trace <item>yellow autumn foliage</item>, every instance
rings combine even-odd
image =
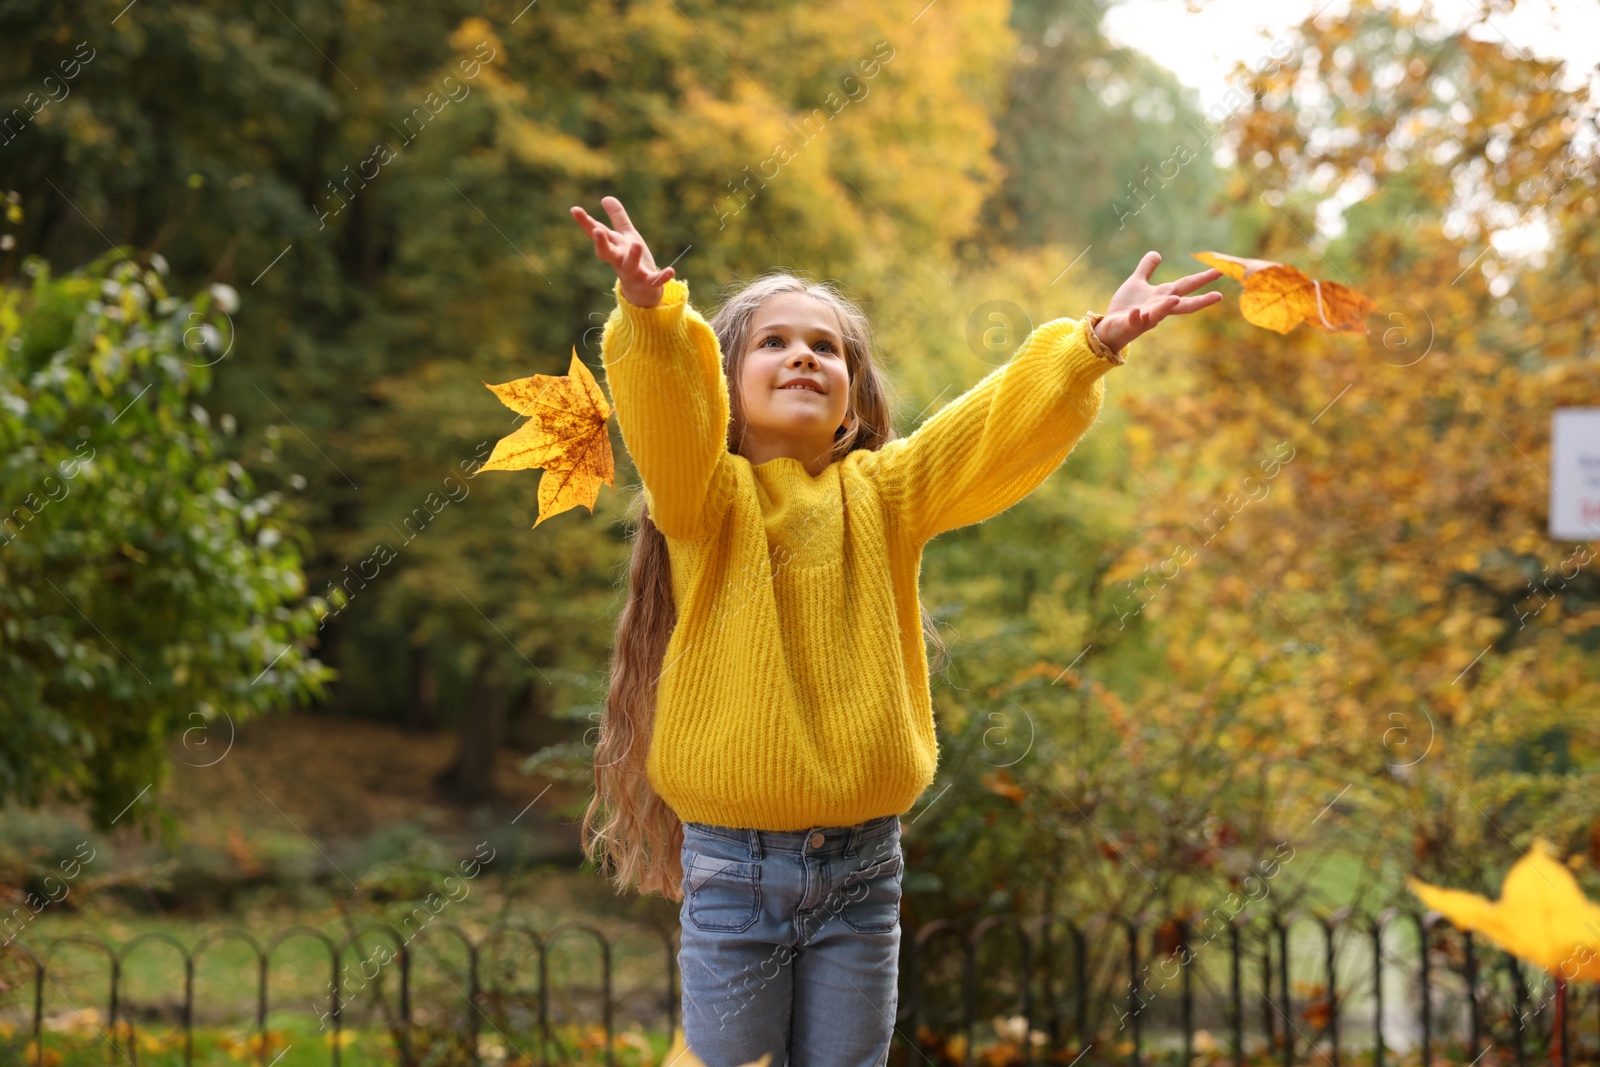
[[[1439,912],[1459,928],[1480,934],[1508,953],[1536,964],[1563,980],[1600,981],[1600,907],[1586,898],[1569,869],[1556,858],[1550,844],[1542,839],[1511,868],[1503,882],[1499,898],[1493,901],[1474,893],[1430,885],[1410,878],[1407,885],[1430,908]]]

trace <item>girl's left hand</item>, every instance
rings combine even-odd
[[[1103,319],[1095,327],[1095,334],[1115,352],[1152,328],[1170,314],[1188,314],[1220,302],[1223,294],[1215,291],[1192,297],[1185,295],[1221,277],[1221,272],[1213,268],[1167,283],[1152,286],[1150,279],[1161,258],[1159,253],[1152,250],[1145,255],[1134,272],[1115,292]]]

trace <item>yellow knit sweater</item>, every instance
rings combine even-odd
[[[667,538],[677,619],[660,673],[647,770],[654,789],[683,820],[774,831],[841,825],[908,811],[934,778],[938,755],[917,589],[923,548],[936,534],[994,516],[1027,495],[1061,464],[1100,414],[1108,369],[1124,362],[1091,332],[1098,315],[1053,320],[1037,328],[1012,358],[929,418],[913,433],[874,450],[857,449],[812,478],[801,461],[783,456],[755,465],[728,450],[729,391],[716,335],[688,302],[688,286],[674,277],[654,309],[630,304],[615,286],[618,305],[605,326],[601,356],[624,442],[638,470],[652,520]]]

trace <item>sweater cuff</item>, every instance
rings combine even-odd
[[[686,283],[675,276],[664,283],[661,301],[654,307],[646,308],[633,304],[623,295],[620,278],[615,281],[613,291],[619,306],[629,318],[635,320],[652,318],[671,317],[688,304],[688,288]]]
[[[1088,311],[1082,321],[1087,343],[1090,348],[1097,356],[1117,365],[1126,363],[1126,354],[1132,344],[1124,345],[1120,351],[1114,351],[1096,335],[1094,328],[1105,316],[1100,313]]]

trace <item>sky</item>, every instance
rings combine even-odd
[[[1337,16],[1349,9],[1346,0],[1122,0],[1109,9],[1101,28],[1115,45],[1143,53],[1164,66],[1199,95],[1202,111],[1222,102],[1238,62],[1257,69],[1266,63],[1272,44],[1311,14]],[[1469,32],[1474,38],[1504,42],[1542,58],[1566,60],[1570,85],[1588,79],[1600,93],[1600,0],[1522,0],[1510,14],[1496,14]],[[1496,232],[1492,240],[1498,251],[1511,256],[1538,256],[1549,244],[1549,235],[1542,222],[1537,220]],[[1483,5],[1469,0],[1436,0],[1430,5],[1437,21],[1447,28],[1459,28],[1479,20]],[[1317,227],[1324,238],[1341,232],[1344,203],[1331,197],[1318,212]],[[1421,6],[1420,0],[1401,0],[1401,9],[1413,12]]]
[[[1115,44],[1139,50],[1159,62],[1200,94],[1202,110],[1221,100],[1229,85],[1228,74],[1238,62],[1255,65],[1281,33],[1314,12],[1336,15],[1348,8],[1344,0],[1196,0],[1199,12],[1190,12],[1188,0],[1124,0],[1109,10],[1102,27]],[[1540,57],[1560,58],[1591,75],[1600,59],[1600,4],[1593,0],[1522,0],[1511,14],[1493,16],[1488,27],[1480,27],[1471,34],[1485,40],[1503,39]],[[1470,23],[1482,6],[1465,0],[1437,0],[1432,6],[1438,20],[1448,27]],[[1420,5],[1407,1],[1402,7],[1413,11]]]

